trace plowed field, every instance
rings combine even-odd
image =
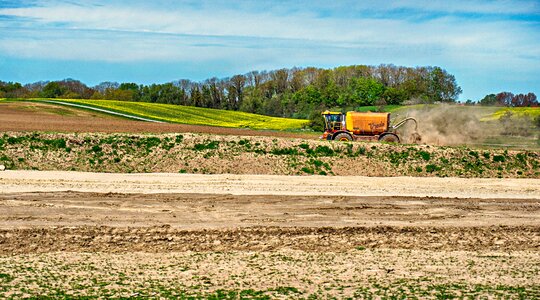
[[[538,180],[501,179],[371,178],[366,182],[374,188],[370,197],[361,187],[354,196],[339,194],[355,180],[362,182],[365,177],[344,177],[343,182],[328,180],[334,194],[313,187],[324,183],[327,177],[260,176],[253,178],[232,175],[102,174],[63,172],[6,171],[0,174],[0,295],[4,297],[46,296],[55,297],[99,297],[201,298],[224,299],[255,298],[418,298],[538,298],[540,293],[540,208]],[[432,196],[442,190],[446,196]],[[17,185],[25,192],[16,192]],[[204,193],[193,192],[199,187]]]

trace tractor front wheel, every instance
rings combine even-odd
[[[390,133],[385,133],[379,137],[379,141],[383,142],[394,143],[400,143],[400,139],[399,138],[396,134]]]
[[[346,133],[338,133],[334,138],[334,140],[339,141],[343,141],[347,142],[348,141],[352,141],[352,136]]]

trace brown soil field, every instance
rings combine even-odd
[[[223,135],[254,136],[270,136],[292,138],[317,139],[317,134],[309,134],[289,132],[256,130],[237,128],[227,128],[221,127],[147,122],[130,120],[97,112],[41,103],[17,101],[0,103],[0,131],[25,132],[41,131],[46,132],[90,132],[113,133],[201,133]]]
[[[0,173],[0,299],[49,298],[215,299],[426,299],[471,298],[540,299],[540,153],[536,151],[517,151],[368,143],[340,144],[309,140],[316,138],[309,134],[150,123],[126,120],[92,112],[32,103],[0,103],[0,163],[9,169]]]
[[[536,179],[393,178],[344,177],[341,183],[338,177],[311,176],[257,176],[174,174],[109,174],[62,172],[5,171],[0,174],[0,298],[18,298],[36,296],[59,298],[81,297],[112,298],[116,297],[214,299],[412,298],[538,298],[540,294],[540,186]],[[324,183],[338,190],[354,181],[366,180],[367,186],[352,196],[329,192],[313,187]],[[436,197],[437,190],[443,190],[448,196]],[[370,185],[375,195],[367,196]],[[199,193],[193,190],[205,186]]]
[[[29,253],[57,251],[103,251],[107,252],[140,251],[160,252],[175,251],[226,251],[233,250],[252,251],[290,249],[314,252],[345,251],[360,246],[379,248],[439,250],[540,250],[540,201],[528,199],[463,199],[400,197],[291,196],[285,195],[277,196],[185,194],[133,194],[61,192],[45,193],[24,193],[4,194],[0,196],[0,250],[4,253]]]

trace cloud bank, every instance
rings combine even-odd
[[[378,1],[337,1],[331,4],[326,1],[280,1],[268,3],[232,0],[228,1],[158,1],[154,2],[112,1],[7,1],[0,3],[0,79],[9,80],[9,71],[1,66],[10,66],[9,60],[71,61],[74,65],[91,62],[115,64],[139,64],[148,69],[149,62],[198,65],[209,72],[207,77],[221,74],[212,73],[212,67],[232,75],[255,69],[268,69],[297,66],[312,66],[331,67],[341,65],[390,63],[409,66],[424,65],[438,65],[455,74],[467,97],[477,98],[497,87],[501,90],[507,87],[517,92],[527,88],[532,92],[540,86],[540,76],[537,71],[540,66],[540,7],[537,1],[398,1],[383,7]],[[179,76],[189,77],[185,70],[178,70]],[[128,77],[117,81],[137,80]]]

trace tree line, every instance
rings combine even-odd
[[[537,97],[534,93],[522,94],[514,94],[510,92],[501,92],[497,94],[491,94],[487,95],[477,103],[480,105],[485,106],[496,106],[519,107],[536,107],[540,105],[537,99]]]
[[[304,68],[281,69],[270,71],[255,71],[222,79],[212,78],[199,82],[188,80],[182,80],[161,84],[152,84],[146,85],[131,83],[103,82],[91,88],[78,80],[70,79],[49,82],[44,81],[23,85],[11,82],[0,82],[0,97],[27,98],[39,97],[50,98],[77,98],[153,102],[242,111],[275,116],[306,118],[315,111],[327,109],[353,109],[360,106],[381,105],[395,105],[411,103],[455,102],[462,91],[456,82],[455,77],[440,67],[407,67],[391,65],[368,66],[363,64],[326,69],[310,67]]]

